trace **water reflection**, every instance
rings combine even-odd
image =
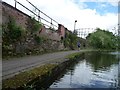
[[[109,70],[111,66],[111,65],[116,64],[118,64],[118,60],[116,59],[116,55],[108,54],[109,53],[97,52],[94,52],[90,53],[86,53],[85,59],[86,57],[87,64],[91,64],[93,68],[94,71],[101,70]]]
[[[120,64],[119,62],[119,58],[116,58],[116,54],[111,54],[104,52],[86,52],[88,53],[83,53],[81,58],[80,58],[75,62],[68,68],[67,68],[65,73],[54,82],[50,87],[51,88],[114,88],[118,87],[118,86],[120,83],[120,79],[118,79],[118,65]]]

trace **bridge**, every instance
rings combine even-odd
[[[80,29],[75,29],[77,32],[77,36],[79,37],[86,38],[88,34],[96,31],[96,28],[78,28]]]
[[[77,31],[77,36],[82,38],[86,38],[89,33],[91,33],[96,32],[96,28],[78,28],[80,29],[75,29],[76,33]],[[109,31],[113,33],[115,35],[116,35],[120,36],[120,25],[118,23],[118,30],[115,26],[111,31],[109,29]]]

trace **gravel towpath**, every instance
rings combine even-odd
[[[38,66],[43,65],[49,63],[58,63],[62,62],[66,60],[65,57],[70,54],[75,53],[80,51],[60,51],[62,52],[58,52],[46,54],[34,56],[29,56],[18,58],[12,58],[9,60],[3,60],[2,63],[2,78],[5,79],[9,78],[21,72],[34,68]]]

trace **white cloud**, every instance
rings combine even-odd
[[[112,13],[108,13],[104,15],[100,15],[96,10],[97,9],[91,10],[93,9],[86,8],[86,5],[84,3],[86,0],[81,0],[81,2],[84,2],[79,4],[82,6],[80,6],[76,5],[73,0],[28,0],[31,2],[41,10],[54,19],[61,24],[62,24],[70,30],[74,31],[73,30],[74,26],[74,21],[77,20],[76,27],[77,28],[92,28],[99,27],[103,29],[110,29],[114,27],[118,22],[118,18],[117,14]],[[25,0],[20,0],[18,1],[26,5],[27,6],[29,5],[25,3]],[[102,2],[102,1],[106,2],[104,1],[108,2],[112,4],[110,1],[106,0],[99,0]],[[11,0],[7,0],[6,0],[6,2],[8,1],[10,4]],[[91,0],[89,1],[93,1],[95,0]],[[118,0],[114,0],[114,2],[116,1]],[[32,10],[34,9],[30,7]],[[96,0],[98,1],[100,1],[98,0]]]
[[[104,5],[106,4],[101,4],[101,8],[102,6],[103,8],[108,6]]]

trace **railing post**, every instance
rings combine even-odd
[[[40,20],[41,23],[40,11],[39,9],[38,12],[38,22]]]
[[[16,7],[16,2],[17,4],[16,0],[14,0],[15,2],[15,9]]]
[[[52,17],[51,19],[51,29],[52,27]]]

